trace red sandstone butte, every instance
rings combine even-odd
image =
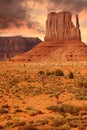
[[[87,61],[87,45],[82,42],[81,39],[81,35],[79,21],[78,15],[76,15],[76,27],[73,23],[72,20],[72,16],[70,12],[63,11],[58,13],[54,12],[49,13],[47,18],[46,25],[46,34],[44,40],[45,41],[41,43],[36,46],[31,50],[27,52],[26,53],[16,57],[11,60],[16,61],[28,61],[43,60],[50,61],[48,60],[55,61]]]

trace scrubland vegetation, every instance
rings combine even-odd
[[[87,128],[87,63],[71,63],[63,64],[58,63],[50,64],[52,63],[46,64],[47,63],[42,64],[36,63],[11,63],[6,62],[6,64],[4,63],[0,63],[0,129],[7,130],[39,130],[73,130],[75,127],[75,130],[86,130]]]

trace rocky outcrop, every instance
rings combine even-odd
[[[17,55],[25,52],[30,50],[31,49],[36,45],[42,41],[38,38],[36,38],[30,37],[30,38],[18,36],[13,36],[15,37],[0,37],[0,61],[3,61],[9,58],[11,58]]]
[[[43,42],[40,44],[39,44],[31,50],[27,52],[26,53],[19,56],[14,57],[12,60],[13,61],[33,61],[37,60],[40,61],[44,61],[49,62],[51,59],[51,62],[56,61],[75,61],[87,61],[87,45],[82,42],[81,39],[80,27],[79,22],[78,15],[76,15],[76,28],[74,25],[71,20],[71,14],[72,13],[63,11],[64,12],[57,13],[53,12],[48,14],[48,16],[46,24],[46,34],[44,42]]]
[[[53,12],[49,13],[47,18],[46,25],[46,32],[45,41],[54,40],[81,40],[81,38],[79,26],[79,22],[78,15],[76,15],[76,28],[74,25],[71,18],[72,18],[72,16],[70,12],[68,12],[64,11],[64,12],[57,13]]]

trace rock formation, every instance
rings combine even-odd
[[[79,22],[78,15],[76,15],[76,28],[72,22],[71,17],[72,19],[71,13],[69,12],[64,12],[66,11],[58,13],[53,12],[49,13],[48,16],[46,23],[46,32],[45,41],[54,40],[81,40],[81,38],[79,26]]]
[[[71,61],[87,61],[87,45],[85,44],[81,41],[81,37],[79,21],[78,15],[76,15],[76,26],[74,26],[74,25],[71,18],[72,16],[70,12],[68,12],[62,11],[64,12],[57,13],[53,12],[49,13],[47,18],[46,25],[46,35],[43,42],[40,44],[39,44],[31,50],[27,52],[26,53],[16,57],[11,60],[16,61],[33,61],[37,60],[40,61],[44,61],[44,60],[48,62],[51,60],[52,61]]]
[[[36,45],[42,41],[38,38],[31,38],[33,37],[29,38],[19,36],[15,36],[13,37],[0,37],[0,61],[2,61],[15,56],[19,54],[23,53],[30,50],[31,49]]]

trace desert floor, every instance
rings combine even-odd
[[[15,62],[0,62],[0,129],[7,130],[61,130],[87,130],[87,62],[67,62],[63,63],[53,62],[46,63],[46,62],[41,63],[37,62],[24,62],[26,63],[19,62],[21,63]]]

